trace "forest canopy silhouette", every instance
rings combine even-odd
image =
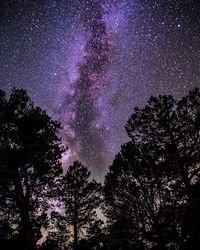
[[[172,96],[166,95],[151,97],[145,107],[141,108],[135,107],[125,126],[130,141],[121,146],[121,150],[115,157],[107,173],[103,184],[99,183],[91,177],[89,169],[77,160],[63,172],[60,159],[64,150],[62,141],[60,137],[61,125],[48,116],[46,112],[35,105],[24,90],[14,88],[8,98],[4,91],[0,91],[0,249],[25,250],[64,250],[68,249],[81,250],[157,250],[172,249],[176,250],[199,249],[200,233],[200,91],[196,88],[181,99],[177,100]],[[99,216],[99,209],[103,213],[104,217]]]

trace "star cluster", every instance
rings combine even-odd
[[[45,0],[41,1],[31,0],[5,0],[0,2],[0,87],[9,92],[13,86],[26,89],[36,104],[47,110],[48,114],[62,123],[62,141],[70,148],[63,156],[63,166],[67,167],[72,160],[78,159],[91,168],[95,176],[100,178],[104,174],[121,144],[127,140],[124,126],[134,106],[143,106],[151,95],[164,94],[169,93],[178,98],[187,93],[191,88],[200,86],[200,44],[200,2],[191,0],[168,0],[164,1],[156,0],[62,0]]]

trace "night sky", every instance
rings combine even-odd
[[[63,156],[63,166],[66,167],[76,158],[89,167],[97,178],[103,176],[115,155],[120,149],[120,145],[125,142],[127,138],[124,126],[134,107],[145,105],[150,95],[171,94],[178,98],[182,96],[194,87],[200,86],[200,1],[196,0],[169,1],[165,0],[43,0],[0,0],[0,87],[8,92],[14,87],[26,89],[28,93],[36,104],[47,110],[48,114],[62,123],[62,142],[70,148]]]

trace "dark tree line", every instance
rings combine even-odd
[[[63,173],[60,161],[64,149],[59,136],[60,124],[50,118],[46,112],[35,106],[27,95],[25,91],[14,89],[8,99],[4,92],[0,91],[0,249],[41,250],[64,250],[68,249],[81,250],[158,250],[171,249],[176,250],[199,249],[200,233],[200,93],[198,89],[193,90],[180,100],[176,100],[171,96],[165,96],[151,97],[147,105],[143,108],[135,108],[125,127],[130,140],[122,146],[109,169],[103,186],[91,178],[90,171],[81,163],[77,161]],[[103,213],[104,217],[98,216],[99,210]],[[42,233],[45,240],[41,241]]]

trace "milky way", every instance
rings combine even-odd
[[[199,45],[200,37],[200,3],[196,1],[124,0],[73,0],[63,1],[50,0],[38,1],[10,0],[0,2],[0,87],[9,92],[13,86],[26,89],[36,104],[47,110],[48,114],[61,122],[63,128],[61,132],[63,143],[69,147],[62,159],[64,169],[75,159],[79,159],[92,170],[93,174],[97,177],[103,176],[121,144],[127,140],[124,126],[132,111],[134,106],[143,106],[151,95],[170,93],[178,98],[187,93],[191,88],[200,86],[200,49]]]
[[[81,4],[80,9],[80,18],[83,24],[83,26],[87,35],[87,40],[84,49],[84,56],[82,61],[78,67],[78,78],[74,83],[73,81],[74,92],[71,97],[71,103],[74,103],[73,110],[71,111],[71,116],[69,120],[65,121],[70,127],[72,131],[72,136],[67,137],[66,140],[70,146],[70,152],[75,151],[75,155],[91,165],[98,166],[106,161],[106,145],[104,144],[103,127],[97,126],[97,118],[101,115],[101,111],[98,107],[99,89],[104,88],[104,78],[106,71],[106,69],[109,65],[110,49],[109,36],[104,18],[104,13],[102,5],[99,1],[90,0]],[[67,107],[62,107],[62,110],[66,108],[66,114],[65,111],[63,117],[67,117],[67,113],[70,113]],[[63,134],[67,134],[67,130]],[[71,154],[67,152],[68,155]],[[96,168],[97,172],[98,168]]]

